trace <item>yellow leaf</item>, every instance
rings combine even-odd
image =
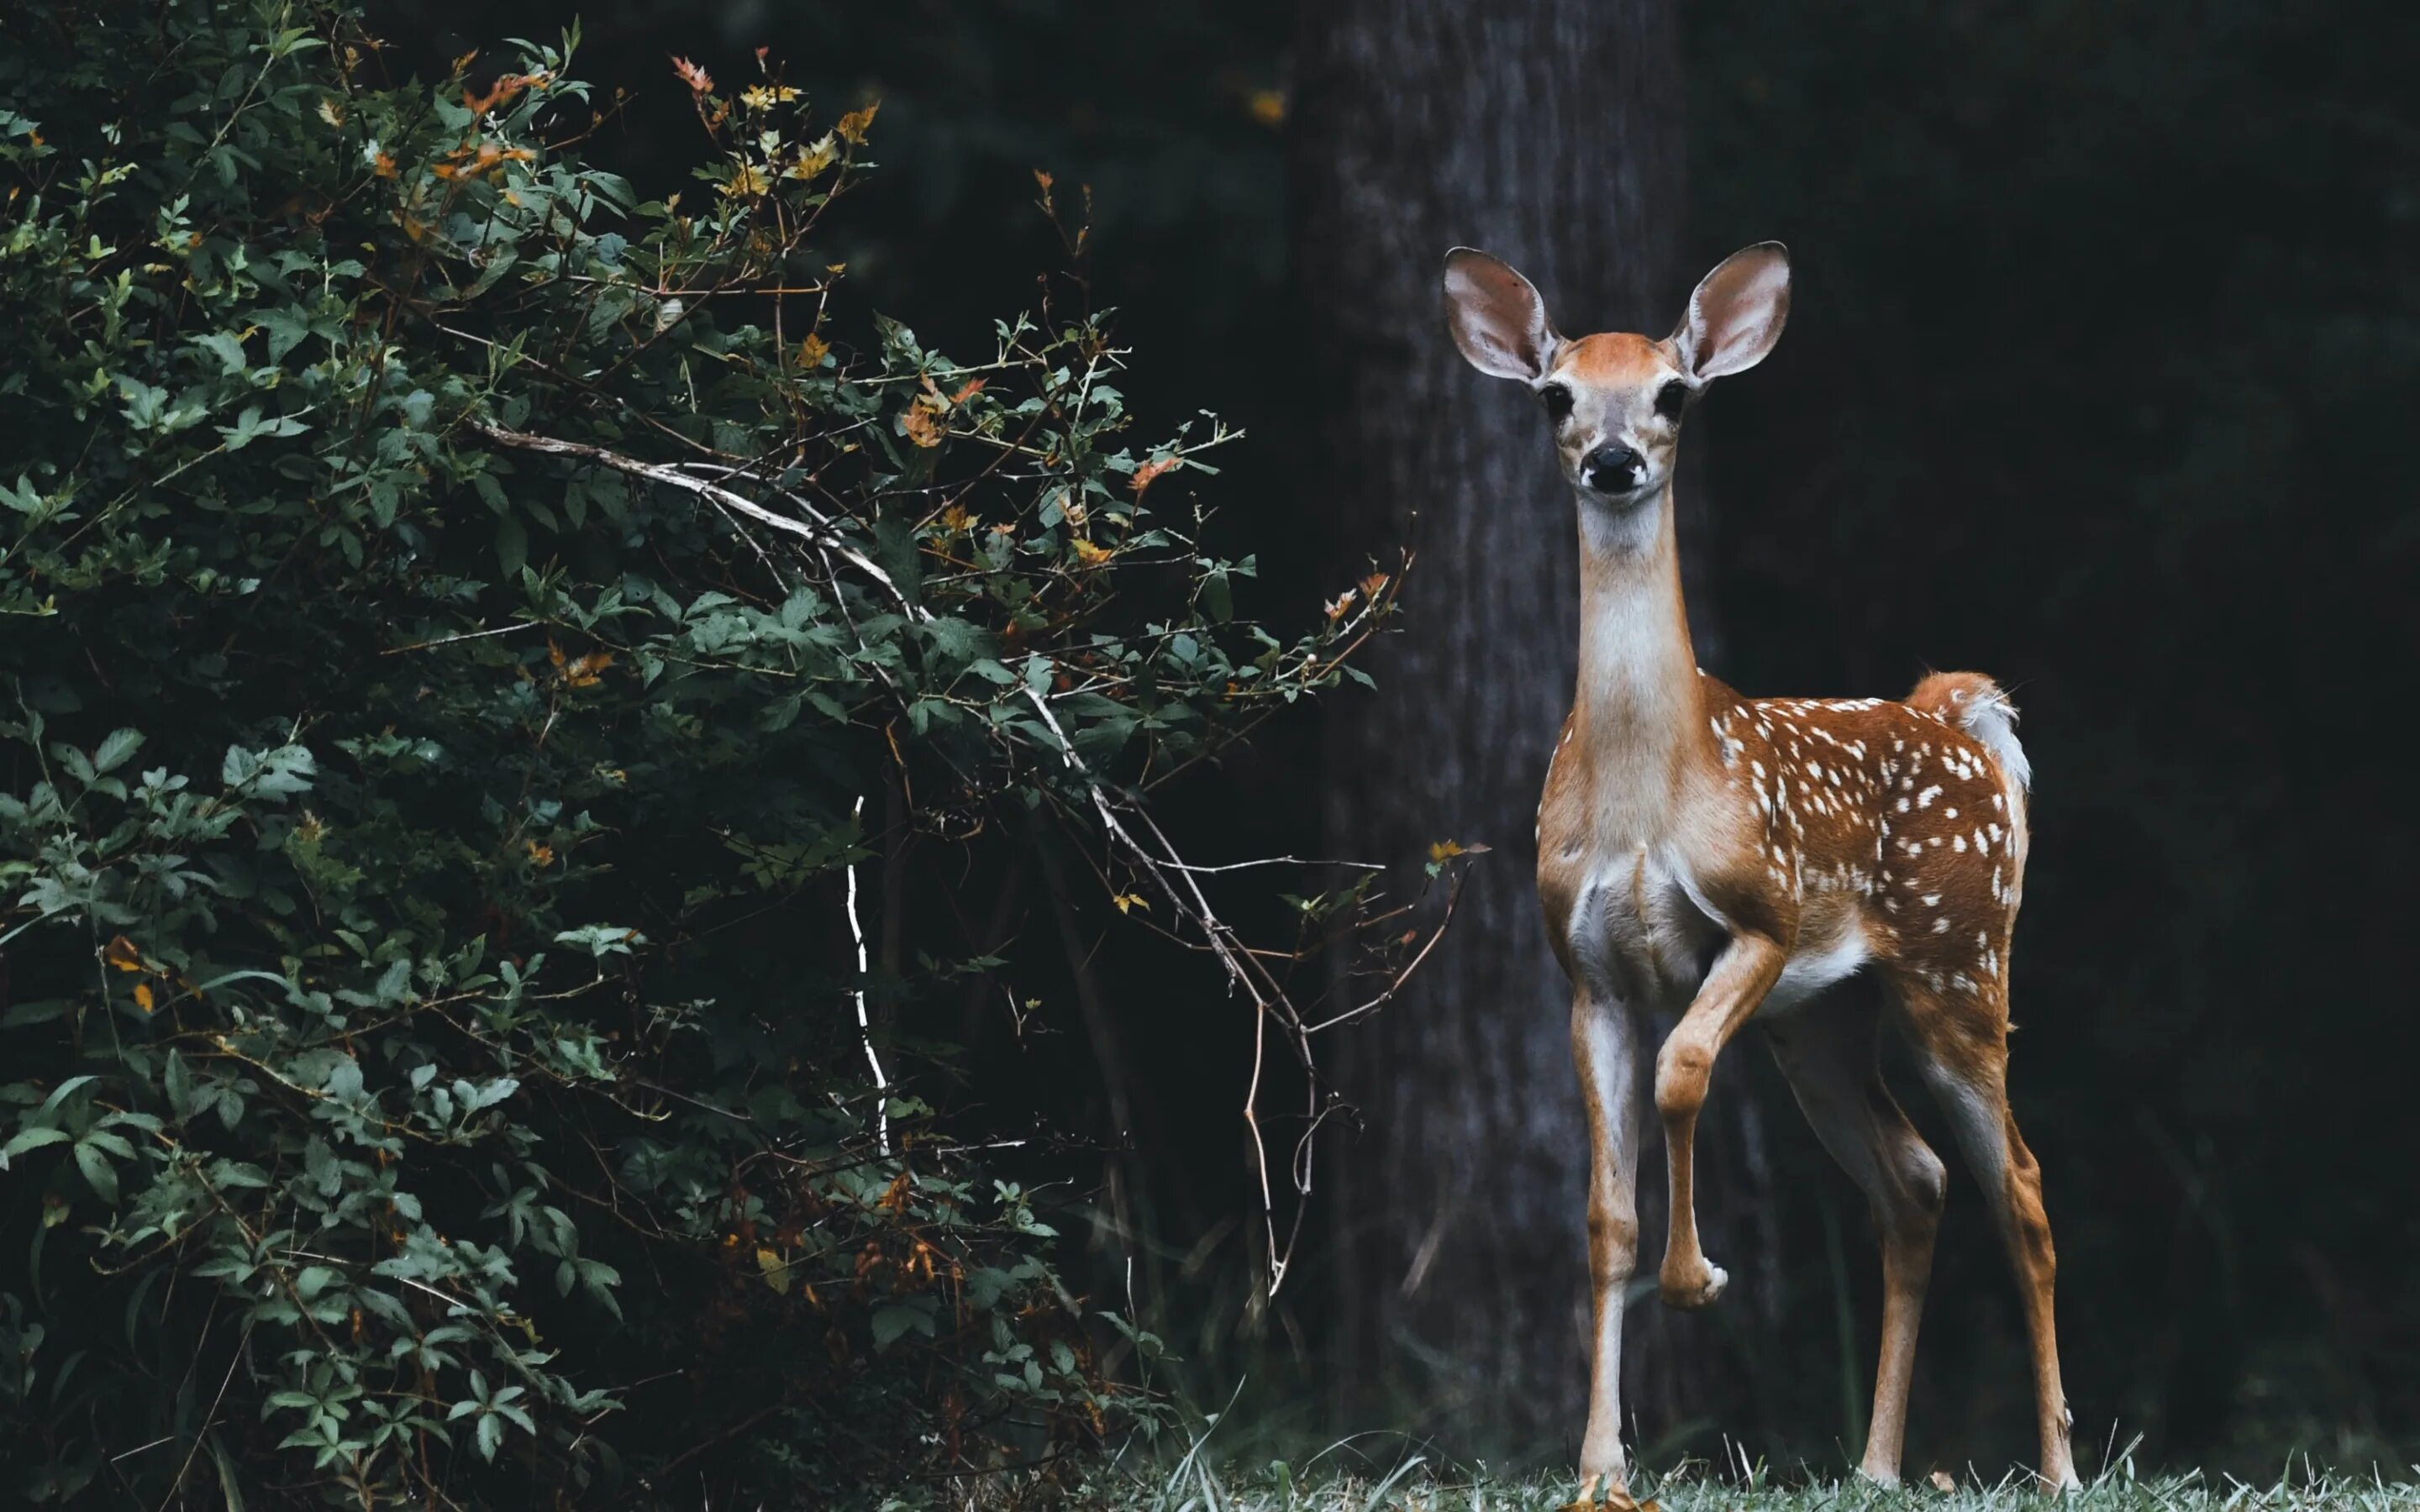
[[[599,651],[585,654],[572,661],[564,669],[566,681],[571,687],[582,687],[597,686],[601,680],[600,672],[613,661],[612,652]]]
[[[1429,850],[1431,860],[1436,862],[1466,854],[1466,848],[1452,840],[1447,840],[1431,844]]]
[[[797,155],[783,169],[783,177],[795,179],[811,179],[822,173],[837,160],[838,150],[830,133],[815,143],[799,148]]]
[[[754,197],[762,195],[769,187],[769,180],[761,167],[742,162],[735,170],[730,179],[721,187],[720,193],[728,197]]]
[[[1150,905],[1147,901],[1139,896],[1131,894],[1118,894],[1111,899],[1122,914],[1127,913],[1132,909],[1140,908],[1148,913]]]
[[[867,131],[874,120],[879,107],[878,100],[844,116],[835,127],[837,134],[852,145],[864,146]]]
[[[758,1247],[753,1254],[761,1274],[768,1288],[779,1294],[787,1294],[791,1282],[787,1268],[777,1252],[769,1248]]]
[[[741,101],[751,109],[765,110],[775,104],[792,101],[799,98],[800,91],[794,86],[759,85],[743,89],[740,96]]]
[[[342,127],[346,118],[343,104],[332,98],[322,99],[317,108],[317,114],[330,127]]]
[[[800,366],[810,369],[819,368],[830,351],[830,345],[817,334],[811,333],[802,342],[798,355]]]
[[[1251,91],[1247,100],[1248,112],[1255,122],[1265,127],[1275,128],[1282,125],[1287,116],[1287,100],[1284,92],[1275,89],[1264,88]]]
[[[551,864],[554,858],[554,854],[550,846],[532,841],[525,843],[530,859],[537,866],[544,867]]]
[[[110,965],[123,972],[137,972],[145,969],[139,951],[122,933],[113,937],[104,948],[104,960]]]
[[[1087,566],[1097,566],[1109,561],[1114,553],[1086,538],[1078,538],[1071,542],[1075,552],[1080,563]]]
[[[138,982],[133,989],[133,997],[138,1005],[146,1014],[153,1012],[155,1008],[154,996],[150,985],[147,982]]]
[[[970,531],[976,523],[974,517],[962,504],[953,503],[941,513],[938,522],[950,533],[956,534]]]

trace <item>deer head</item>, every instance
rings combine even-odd
[[[1699,284],[1677,328],[1663,341],[1618,332],[1567,339],[1557,333],[1538,289],[1511,266],[1481,251],[1456,247],[1446,255],[1444,289],[1450,328],[1462,355],[1482,373],[1524,382],[1538,395],[1551,426],[1562,472],[1583,501],[1625,511],[1659,497],[1671,475],[1683,418],[1711,380],[1753,367],[1774,347],[1787,317],[1790,291],[1788,252],[1776,241],[1746,247],[1723,261]]]

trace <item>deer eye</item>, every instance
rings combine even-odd
[[[1571,414],[1574,403],[1572,392],[1561,383],[1547,384],[1538,392],[1550,419],[1558,424]]]
[[[1653,407],[1658,414],[1669,420],[1676,420],[1680,418],[1689,399],[1689,391],[1685,383],[1678,379],[1668,381],[1657,393]]]

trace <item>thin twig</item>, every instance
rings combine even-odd
[[[740,494],[671,466],[650,463],[595,445],[517,431],[467,420],[463,427],[493,443],[541,454],[577,457],[690,493],[728,512],[792,536],[819,550],[834,551],[879,584],[911,620],[930,620],[930,614],[907,597],[888,572],[839,537],[827,520],[814,526],[769,511]]]
[[[870,968],[867,947],[858,910],[859,887],[857,866],[852,862],[845,869],[845,910],[856,951],[858,979],[853,996],[861,1042],[874,1078],[876,1095],[878,1149],[886,1156],[891,1153],[887,1106],[889,1084],[873,1041],[864,983]],[[863,795],[858,797],[852,813],[861,824],[864,806]]]

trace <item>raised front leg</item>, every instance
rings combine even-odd
[[[1667,1250],[1659,1276],[1660,1293],[1668,1305],[1695,1309],[1714,1303],[1728,1282],[1728,1273],[1708,1262],[1700,1248],[1691,1186],[1694,1132],[1716,1057],[1737,1029],[1752,1014],[1780,973],[1787,954],[1777,943],[1755,935],[1740,934],[1724,949],[1688,1009],[1661,1049],[1656,1067],[1655,1095],[1667,1139],[1670,1218]]]
[[[1637,1239],[1636,1182],[1642,1108],[1638,1095],[1643,1046],[1631,1009],[1576,992],[1571,1027],[1574,1055],[1579,1072],[1592,1151],[1588,1211],[1589,1256],[1591,1290],[1590,1398],[1580,1458],[1582,1503],[1605,1492],[1626,1491],[1626,1464],[1621,1440],[1620,1383],[1621,1326],[1628,1284],[1635,1271]]]

